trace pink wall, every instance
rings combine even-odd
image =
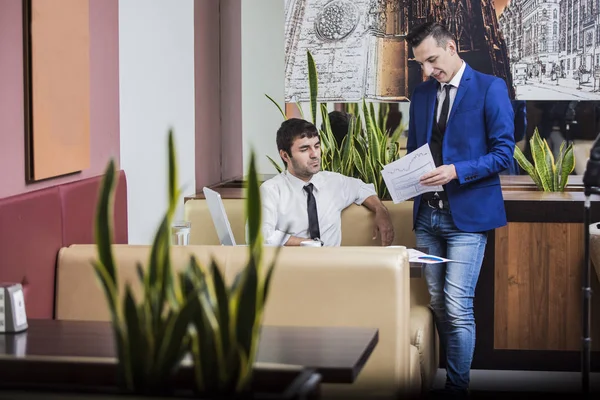
[[[216,1],[194,0],[195,50],[195,159],[196,193],[200,192],[204,186],[243,175],[242,119],[241,112],[241,0],[224,0]]]
[[[222,124],[221,128],[222,180],[242,176],[243,172],[242,101],[242,73],[241,64],[242,60],[241,11],[241,0],[220,0],[220,5],[221,62],[220,78],[221,82],[221,95],[220,100]],[[264,23],[272,23],[270,20]]]
[[[74,181],[102,174],[111,156],[119,163],[120,154],[119,123],[118,0],[90,0],[90,62],[91,66],[90,107],[91,163],[90,168],[74,175],[32,184],[25,184],[24,106],[23,87],[22,11],[22,0],[0,0],[0,198]]]
[[[202,187],[216,183],[221,180],[221,133],[220,96],[220,64],[219,1],[195,0],[194,5],[194,15],[195,99],[195,168],[196,192],[201,192]]]

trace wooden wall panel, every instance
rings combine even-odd
[[[544,350],[579,350],[581,345],[581,270],[584,254],[582,225],[575,223],[513,223],[496,230],[495,275],[495,296],[494,349]]]
[[[23,0],[26,12],[24,14],[26,50],[25,66],[26,70],[26,107],[27,181],[36,181],[79,171],[90,168],[90,61],[89,0]]]

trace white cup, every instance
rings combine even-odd
[[[307,241],[302,241],[300,244],[300,246],[305,247],[322,247],[322,243],[321,241],[313,240],[305,240]]]

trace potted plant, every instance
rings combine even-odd
[[[323,170],[337,172],[347,176],[358,178],[367,183],[372,183],[379,197],[383,199],[389,199],[389,193],[380,172],[385,165],[400,158],[400,149],[399,138],[406,128],[401,123],[391,133],[386,129],[389,112],[389,105],[381,102],[377,113],[373,103],[367,103],[364,99],[360,104],[350,103],[346,105],[346,111],[355,117],[350,120],[347,134],[339,146],[333,134],[326,104],[317,102],[318,92],[318,76],[316,66],[310,51],[307,50],[311,122],[316,125],[318,108],[323,122],[322,128],[317,127],[320,132],[322,155],[321,161]],[[273,102],[285,119],[287,118],[281,106],[267,94],[267,98]],[[284,169],[274,160],[267,156],[277,171],[280,172]],[[305,118],[301,105],[297,104],[302,117]]]
[[[530,142],[533,164],[529,161],[518,147],[515,147],[514,156],[518,163],[529,175],[533,180],[539,190],[550,192],[563,192],[568,182],[568,177],[574,169],[575,163],[573,148],[572,144],[567,145],[565,141],[562,142],[557,159],[556,161],[546,140],[541,138],[536,127]]]
[[[215,261],[207,269],[199,265],[194,257],[190,258],[188,268],[174,275],[170,257],[170,228],[179,196],[176,161],[173,134],[169,132],[168,142],[169,166],[168,193],[168,207],[155,235],[146,269],[138,263],[137,272],[144,293],[140,299],[135,299],[130,283],[126,283],[124,293],[119,292],[119,269],[112,252],[112,218],[116,171],[113,160],[109,163],[102,182],[96,216],[95,233],[98,258],[92,265],[104,291],[109,306],[118,360],[118,377],[127,392],[148,395],[173,394],[184,356],[189,354],[191,359],[194,392],[201,397],[219,398],[243,396],[250,393],[264,307],[275,261],[263,272],[259,184],[253,154],[249,166],[246,206],[248,221],[248,264],[237,276],[233,284],[228,287]]]

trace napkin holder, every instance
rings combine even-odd
[[[23,290],[22,285],[18,283],[0,283],[0,334],[21,332],[27,329],[28,327]]]

